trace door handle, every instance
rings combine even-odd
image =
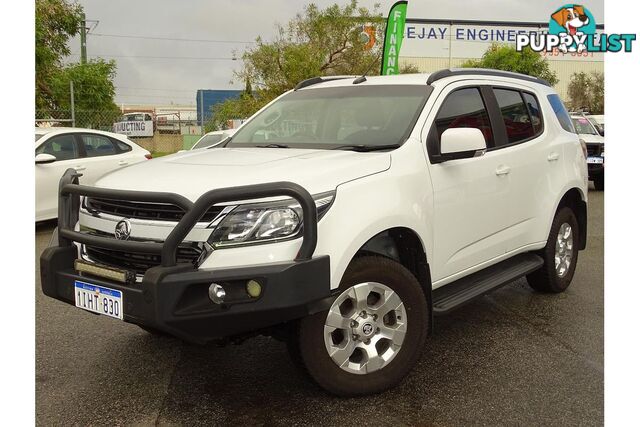
[[[506,175],[510,173],[511,168],[507,166],[502,165],[497,168],[495,172],[498,176],[502,175]]]
[[[547,160],[551,162],[552,161],[556,161],[560,158],[559,153],[555,152],[552,152],[548,155]]]
[[[118,166],[119,165],[121,166],[128,165],[128,161],[122,160],[118,162]]]
[[[77,165],[79,166],[75,166],[74,169],[77,171],[82,171],[86,169],[86,167],[81,165]]]

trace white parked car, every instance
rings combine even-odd
[[[204,135],[192,146],[191,150],[212,147],[216,146],[220,144],[235,133],[235,129],[228,129],[230,130],[225,130],[208,132]]]
[[[576,131],[580,138],[586,145],[588,154],[587,159],[589,180],[593,181],[595,189],[599,191],[604,190],[605,170],[605,151],[604,138],[593,123],[588,116],[580,115],[572,115],[571,118]]]
[[[151,158],[151,153],[137,145],[123,135],[89,129],[71,128],[51,128],[35,128],[36,219],[38,221],[52,219],[58,217],[58,182],[67,169],[72,168],[82,174],[84,183],[91,184],[107,173]]]
[[[70,171],[61,179],[61,216],[56,240],[41,256],[42,289],[46,295],[87,310],[198,343],[229,338],[238,340],[259,332],[287,339],[293,356],[322,387],[335,394],[348,396],[379,392],[397,384],[413,368],[427,342],[436,315],[444,315],[478,297],[524,276],[534,290],[559,294],[571,284],[579,253],[586,246],[587,180],[586,152],[559,97],[548,83],[528,76],[490,70],[444,70],[428,75],[317,78],[304,81],[254,114],[222,148],[184,152],[109,174],[90,187]]]

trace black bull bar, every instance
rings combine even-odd
[[[70,246],[76,242],[108,249],[160,255],[162,267],[171,267],[177,265],[177,249],[199,220],[211,206],[220,203],[280,196],[287,196],[294,199],[300,204],[303,213],[302,244],[294,261],[305,261],[311,259],[317,244],[317,212],[314,200],[308,191],[301,186],[291,182],[276,182],[234,187],[211,190],[203,194],[194,202],[178,194],[167,192],[152,192],[120,190],[92,187],[78,184],[80,175],[73,169],[68,169],[61,178],[59,185],[58,224],[58,247]],[[80,196],[94,197],[115,200],[170,204],[178,206],[186,212],[163,242],[129,241],[89,234],[73,230],[79,218]]]

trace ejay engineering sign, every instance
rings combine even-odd
[[[406,23],[401,54],[402,57],[459,58],[480,58],[492,43],[507,44],[515,45],[519,34],[548,34],[548,23],[540,23],[496,22],[474,21],[440,21],[418,20],[408,18]],[[552,60],[563,60],[574,61],[578,60],[597,61],[604,61],[603,53],[593,52],[583,52],[579,54],[575,52],[566,52],[553,51],[540,53]],[[598,32],[603,31],[603,25],[598,25]]]

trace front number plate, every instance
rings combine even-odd
[[[75,281],[75,306],[96,313],[123,320],[123,299],[122,292],[120,291],[79,281]]]
[[[587,163],[590,164],[603,164],[604,162],[604,158],[600,157],[588,157],[587,159]]]

